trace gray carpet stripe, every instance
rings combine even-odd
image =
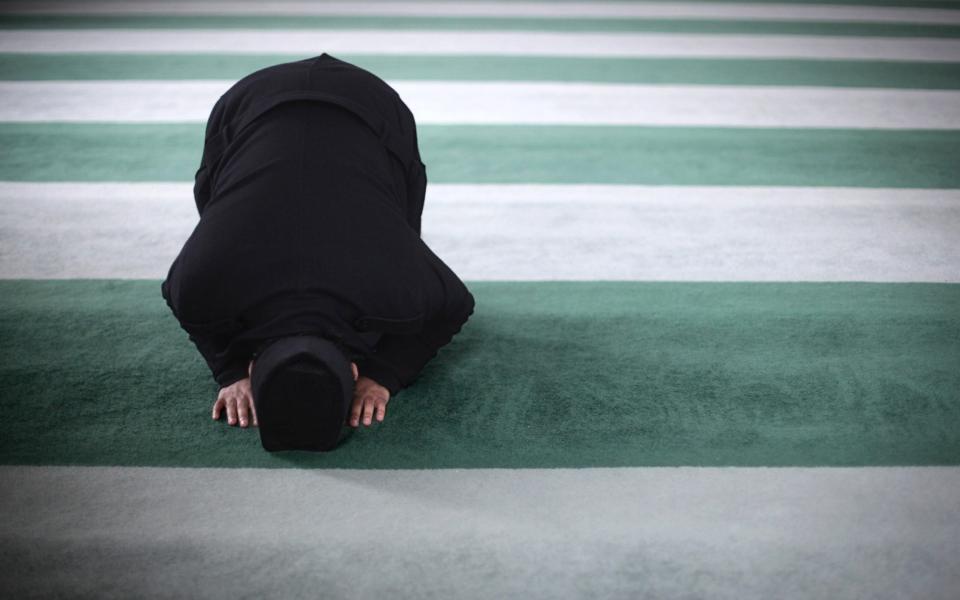
[[[0,35],[0,52],[13,53],[165,52],[170,53],[212,52],[230,54],[265,53],[303,53],[305,57],[322,53],[452,55],[495,55],[612,57],[790,58],[922,61],[929,62],[960,62],[960,40],[948,39],[813,36],[803,35],[760,35],[548,32],[446,31],[412,30],[270,30],[242,29],[230,30],[176,29],[136,30],[90,29],[86,30],[10,30]]]
[[[414,113],[419,124],[520,124],[685,126],[865,128],[904,129],[960,129],[960,92],[941,90],[893,90],[862,88],[665,85],[533,82],[403,81],[390,82]],[[0,122],[205,122],[213,105],[234,81],[133,81],[0,81]]]
[[[552,280],[807,281],[960,282],[960,247],[955,242],[960,228],[960,190],[786,187],[782,188],[742,187],[558,185],[477,185],[429,184],[422,228],[424,240],[466,280]],[[190,183],[24,183],[0,182],[0,278],[162,278],[197,221]]]
[[[13,596],[46,596],[70,589],[71,595],[232,598],[261,596],[352,598],[506,598],[653,597],[770,598],[847,597],[947,599],[960,587],[960,521],[956,517],[960,483],[959,468],[658,468],[411,470],[396,471],[71,467],[0,467],[0,559],[0,588]]]

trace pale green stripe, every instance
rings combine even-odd
[[[445,80],[576,81],[669,84],[877,87],[903,89],[960,89],[960,63],[921,63],[847,60],[611,58],[507,56],[406,56],[337,54],[337,57],[376,73],[384,79]],[[148,54],[95,53],[91,54],[0,54],[0,80],[211,79],[238,79],[260,68],[306,58],[302,55]]]
[[[947,188],[959,188],[960,131],[949,131],[588,126],[419,126],[420,145],[431,183],[617,183],[668,185],[758,185]],[[203,124],[5,124],[0,124],[0,179],[12,181],[190,181],[199,165],[204,129]]]
[[[960,25],[936,25],[889,23],[806,22],[800,21],[743,21],[696,19],[591,18],[561,19],[530,17],[430,17],[408,16],[218,15],[0,15],[0,29],[59,29],[114,28],[139,29],[167,28],[186,29],[228,29],[232,28],[283,29],[319,28],[330,29],[350,29],[483,30],[578,31],[618,31],[670,33],[791,34],[853,36],[952,38],[960,37]]]

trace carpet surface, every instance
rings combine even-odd
[[[627,1],[297,2],[78,0],[0,3],[0,544],[0,597],[35,598],[572,598],[955,598],[960,581],[960,260],[960,0]],[[209,416],[217,385],[160,297],[160,281],[197,219],[191,189],[201,152],[206,111],[231,82],[268,65],[307,58],[325,52],[370,69],[409,99],[429,180],[422,237],[472,289],[478,304],[470,322],[409,387],[391,399],[384,422],[360,428],[333,454],[264,453],[255,428],[234,428]]]
[[[398,393],[384,422],[354,436],[333,454],[263,453],[254,431],[231,429],[209,419],[206,399],[215,392],[204,366],[193,359],[195,351],[157,296],[159,281],[0,281],[0,335],[10,343],[0,351],[0,386],[4,390],[6,417],[0,425],[0,460],[9,464],[60,464],[388,468],[545,467],[727,465],[733,466],[928,465],[960,464],[960,409],[954,394],[960,386],[960,285],[836,283],[473,282],[478,307],[469,327],[427,367],[416,385]]]
[[[960,187],[956,156],[960,155],[960,134],[956,131],[907,131],[875,130],[598,126],[459,125],[437,126],[418,126],[419,141],[431,183],[590,183],[676,185],[757,185],[952,188]],[[0,178],[10,181],[186,181],[196,169],[203,136],[203,125],[87,123],[0,123],[0,138],[6,159],[0,164]]]
[[[782,59],[751,59],[733,58],[722,61],[699,58],[630,58],[608,57],[597,59],[578,57],[467,56],[387,55],[343,54],[341,58],[378,74],[385,79],[458,80],[582,81],[633,83],[773,85],[852,87],[873,87],[893,89],[960,89],[960,67],[955,63]],[[300,54],[248,54],[234,55],[198,54],[122,55],[98,53],[70,54],[20,54],[0,53],[0,81],[43,80],[126,80],[130,79],[173,80],[240,78],[256,70],[274,64],[302,59]],[[916,35],[916,26],[908,29]]]

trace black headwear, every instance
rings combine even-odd
[[[332,342],[322,337],[310,335],[297,335],[280,338],[268,344],[257,356],[251,375],[251,384],[262,446],[268,451],[293,450],[327,451],[333,449],[351,429],[344,426],[353,395],[354,385],[351,367],[344,353]]]

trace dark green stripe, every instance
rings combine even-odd
[[[335,54],[340,58],[369,70],[388,80],[468,80],[573,81],[672,84],[804,86],[960,89],[960,63],[924,63],[838,60],[599,58],[496,56],[380,56]],[[280,63],[304,59],[306,55],[142,54],[106,54],[0,54],[0,80],[201,79],[238,79],[258,69]]]
[[[477,310],[462,332],[423,372],[417,384],[392,398],[385,422],[356,432],[338,451],[326,455],[272,456],[260,450],[257,430],[240,430],[209,419],[216,389],[204,364],[163,304],[157,281],[0,281],[0,387],[4,413],[0,423],[0,462],[7,464],[62,464],[260,467],[440,468],[459,467],[578,467],[712,465],[726,466],[957,465],[960,457],[960,284],[778,283],[468,282],[477,300]]]
[[[926,131],[590,126],[458,126],[422,125],[418,128],[422,153],[431,183],[604,183],[674,185],[759,185],[948,188],[960,188],[960,131]],[[0,123],[0,181],[191,181],[199,164],[204,128],[202,124],[124,124]]]
[[[881,23],[814,22],[806,21],[678,19],[610,18],[585,18],[568,19],[528,17],[429,17],[407,16],[227,15],[0,15],[0,29],[13,30],[40,29],[80,29],[103,28],[146,29],[170,28],[183,29],[295,29],[319,28],[342,29],[517,31],[637,32],[736,34],[794,34],[815,35],[950,38],[960,37],[960,25]]]

